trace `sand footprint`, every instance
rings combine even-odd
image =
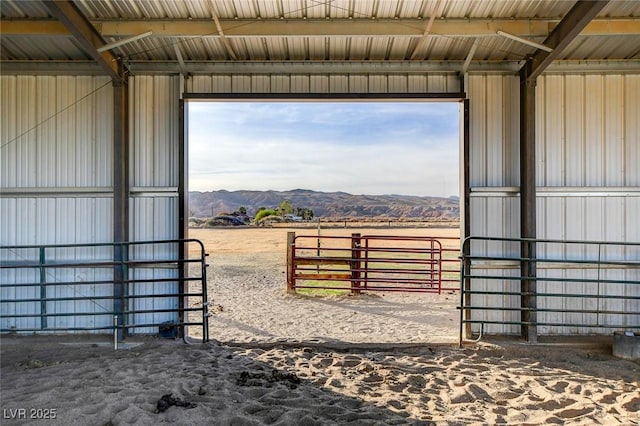
[[[640,411],[640,397],[636,396],[637,397],[634,397],[629,401],[621,405],[621,407],[625,410],[629,412],[639,413]]]
[[[555,414],[559,417],[563,419],[574,419],[580,417],[586,416],[588,414],[593,413],[594,409],[593,407],[586,407],[582,408],[578,408],[570,409],[563,410]]]
[[[547,386],[547,390],[548,389],[556,393],[564,393],[566,389],[569,385],[569,383],[565,381],[559,381],[554,384]]]
[[[409,393],[420,394],[425,387],[427,382],[425,378],[421,375],[411,375],[407,377],[407,390]]]
[[[620,392],[612,392],[606,395],[605,395],[601,398],[600,398],[599,402],[603,404],[611,404],[615,402],[616,400],[621,394]]]

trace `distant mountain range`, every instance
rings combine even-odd
[[[323,192],[301,189],[286,191],[250,191],[246,190],[232,191],[221,190],[208,192],[190,192],[189,197],[190,216],[201,217],[209,217],[224,213],[232,213],[241,207],[245,207],[249,216],[253,217],[260,207],[275,208],[283,201],[288,200],[296,207],[312,209],[315,218],[387,218],[410,219],[458,219],[460,213],[458,196],[453,196],[448,198],[424,196],[386,195],[355,195],[342,192]]]

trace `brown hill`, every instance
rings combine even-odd
[[[189,197],[190,216],[199,217],[208,217],[223,213],[230,213],[241,207],[246,207],[249,216],[254,216],[259,207],[276,208],[283,200],[289,200],[295,207],[308,208],[313,211],[316,218],[387,218],[410,219],[458,219],[460,214],[458,197],[445,198],[441,197],[394,195],[355,195],[342,192],[334,192],[330,193],[299,189],[287,191],[229,191],[223,190],[207,192],[190,192]]]

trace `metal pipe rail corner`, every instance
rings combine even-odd
[[[186,342],[187,327],[193,326],[202,327],[202,342],[209,340],[209,319],[206,277],[206,254],[203,242],[194,239],[105,243],[0,246],[0,333],[43,333],[112,331],[121,341],[131,329],[142,329],[143,334],[167,334],[172,338],[181,334]]]
[[[519,329],[522,336],[532,335],[523,330],[533,331],[533,335],[571,335],[608,334],[614,329],[640,330],[640,242],[622,242],[486,237],[470,236],[463,241],[460,259],[460,345],[474,334],[495,334],[514,335]],[[478,324],[479,330],[472,330],[472,324]],[[532,253],[528,257],[522,253]]]

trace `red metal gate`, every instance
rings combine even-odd
[[[360,291],[394,291],[440,293],[443,289],[443,260],[443,251],[453,251],[449,249],[444,249],[439,239],[430,237],[380,236],[362,236],[356,233],[349,236],[295,236],[291,233],[288,244],[287,275],[288,290],[294,292],[298,289],[347,290],[357,295]],[[444,278],[448,281],[456,279]]]

